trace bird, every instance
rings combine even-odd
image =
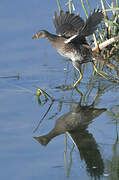
[[[32,39],[41,38],[39,37],[44,38],[50,42],[52,46],[56,49],[59,54],[69,59],[71,59],[73,65],[78,71],[80,75],[79,79],[74,83],[73,88],[75,88],[82,78],[81,68],[81,64],[91,62],[93,62],[93,64],[98,57],[97,53],[92,52],[92,48],[91,47],[88,43],[86,38],[91,35],[96,31],[98,26],[101,22],[103,20],[104,16],[102,11],[98,9],[94,9],[93,13],[92,11],[89,15],[85,22],[80,15],[75,15],[74,13],[70,13],[69,11],[64,12],[62,9],[59,14],[55,11],[54,13],[53,22],[56,30],[56,34],[53,34],[45,30],[41,30],[36,33],[32,38]]]

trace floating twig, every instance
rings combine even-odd
[[[9,76],[0,76],[0,78],[15,78],[20,79],[20,74],[18,73],[17,75]]]

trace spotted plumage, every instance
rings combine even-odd
[[[47,31],[43,30],[40,31],[36,34],[35,34],[33,38],[37,38],[41,37],[46,38],[59,53],[59,54],[72,60],[73,65],[80,73],[80,64],[90,62],[95,60],[95,53],[93,53],[91,48],[87,42],[86,39],[86,37],[93,34],[97,28],[98,24],[102,21],[103,17],[103,13],[97,9],[98,10],[94,10],[93,13],[90,14],[86,21],[85,21],[78,15],[70,14],[69,12],[65,12],[61,10],[59,15],[56,11],[53,18],[54,26],[55,26],[57,35],[52,34]]]

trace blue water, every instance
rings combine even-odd
[[[80,95],[74,90],[69,89],[65,91],[55,87],[63,85],[72,85],[76,80],[74,80],[74,70],[71,63],[64,60],[46,40],[41,39],[37,40],[33,40],[32,37],[34,33],[41,29],[46,29],[55,34],[55,31],[52,21],[54,10],[57,10],[57,5],[56,1],[50,1],[50,3],[45,1],[34,1],[30,0],[24,1],[10,1],[6,0],[0,2],[0,21],[1,23],[0,34],[0,115],[1,128],[0,129],[0,140],[1,144],[0,153],[0,179],[24,180],[41,179],[47,180],[52,179],[83,179],[87,180],[95,177],[95,179],[118,179],[119,148],[118,141],[119,100],[119,90],[118,85],[111,82],[109,82],[98,76],[90,76],[92,69],[91,63],[85,70],[84,77],[78,88],[82,92],[83,96],[81,103],[81,106],[90,106],[94,101],[94,107],[98,109],[104,108],[107,109],[89,123],[88,122],[87,129],[89,134],[87,137],[93,136],[93,140],[97,143],[96,148],[100,153],[100,157],[102,161],[103,170],[100,172],[98,167],[91,166],[92,171],[97,168],[98,176],[91,175],[90,170],[87,170],[87,164],[76,145],[71,154],[73,143],[70,137],[62,134],[52,139],[46,147],[43,146],[39,143],[33,137],[41,136],[49,132],[54,127],[56,120],[71,111],[80,101]],[[42,88],[56,99],[47,115],[36,131],[34,132],[42,118],[51,104],[51,99],[43,105],[44,99],[42,95],[41,100],[42,105],[38,103],[38,99],[35,95],[38,87]],[[20,78],[4,78],[2,77],[17,76],[19,72]],[[84,119],[87,117],[87,122],[90,118],[90,114],[85,114]],[[80,7],[80,12],[84,18],[85,16],[81,8]],[[95,100],[96,94],[100,96]],[[86,152],[92,147],[88,146]],[[82,137],[78,142],[82,142]],[[75,5],[79,6],[80,2]],[[95,158],[95,154],[91,156]],[[96,162],[100,160],[95,159]],[[84,143],[87,144],[88,140]],[[66,153],[66,159],[64,158]]]

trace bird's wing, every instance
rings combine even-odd
[[[78,15],[76,16],[73,14],[68,13],[70,12],[63,13],[65,12],[61,10],[59,16],[56,11],[55,14],[55,15],[53,19],[54,25],[55,26],[57,35],[62,36],[66,38],[69,38],[77,34],[81,31],[85,24],[84,20]]]
[[[85,36],[85,37],[90,35],[94,33],[96,31],[98,24],[100,24],[102,20],[104,17],[102,11],[101,12],[99,9],[95,10],[94,10],[92,14],[91,13],[86,21],[86,23],[83,29],[82,28],[81,36]]]
[[[81,37],[85,37],[93,34],[97,28],[98,24],[101,22],[104,17],[102,11],[101,12],[98,8],[97,10],[94,10],[92,14],[89,15],[88,19],[87,19],[85,24],[81,31],[77,34],[76,34],[65,41],[65,43],[74,42],[81,38]]]

